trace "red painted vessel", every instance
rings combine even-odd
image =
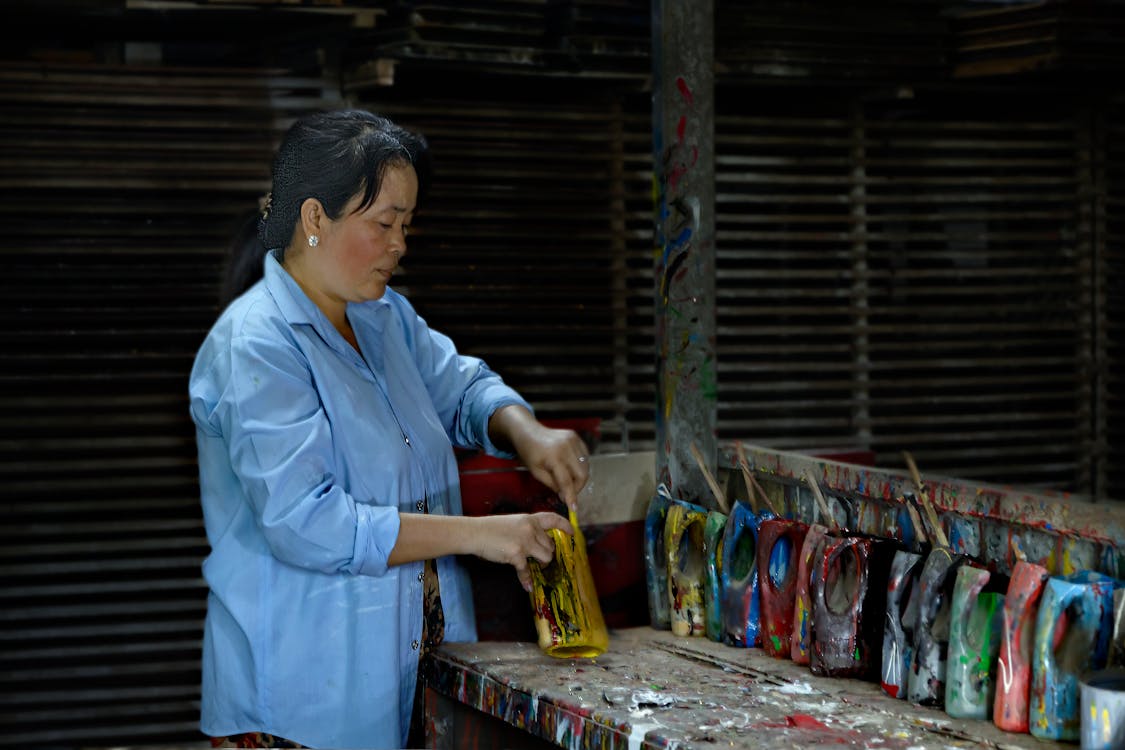
[[[1013,569],[1003,608],[1002,631],[997,671],[997,686],[992,717],[996,726],[1010,732],[1029,733],[1029,706],[1032,652],[1039,601],[1050,573],[1042,566],[1019,560]]]
[[[759,529],[757,555],[757,566],[759,578],[761,633],[761,647],[765,653],[777,658],[790,658],[794,609],[798,580],[798,558],[809,528],[804,522],[781,518],[772,518],[763,521]]]

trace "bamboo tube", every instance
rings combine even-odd
[[[806,469],[803,474],[803,478],[812,490],[818,506],[822,514],[825,518],[826,523],[830,523],[833,529],[840,529],[839,525],[827,504],[826,500],[822,493],[818,482],[809,469]]]
[[[692,455],[703,474],[705,479],[715,498],[718,505],[719,510],[725,514],[730,514],[730,507],[725,495],[712,474],[707,467],[699,448],[693,440],[690,446],[690,450]]]
[[[752,474],[747,466],[740,462],[740,468],[747,494],[748,500],[752,510],[756,514],[759,512],[758,505],[755,498],[757,494],[756,489],[756,483],[754,482]],[[770,508],[772,511],[772,504]]]
[[[754,476],[747,459],[741,442],[736,442],[736,448],[739,464],[751,503],[752,508],[757,514],[757,506],[753,499],[754,494],[757,493],[770,511],[776,516],[781,517],[781,516],[768,494],[761,486]]]
[[[911,454],[907,451],[903,451],[903,457],[907,464],[913,480],[921,503],[931,526],[931,535],[937,545],[942,548],[949,549],[950,545],[931,501],[923,486],[919,471]]]

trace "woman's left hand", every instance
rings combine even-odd
[[[578,494],[587,483],[589,476],[588,449],[580,437],[572,430],[547,427],[538,421],[524,407],[512,405],[496,410],[490,422],[490,434],[503,435],[535,478],[556,492],[569,508],[576,511]]]

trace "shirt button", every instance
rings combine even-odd
[[[418,574],[417,579],[420,582],[424,580],[424,571]]]
[[[417,640],[413,640],[411,646],[412,650],[417,650],[419,646],[419,642]]]
[[[404,435],[404,438],[405,444],[409,446],[411,444],[408,436]]]
[[[421,512],[425,510],[425,505],[424,501],[419,500],[421,501],[417,501],[416,505],[417,511]]]

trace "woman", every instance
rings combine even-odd
[[[478,359],[459,355],[448,338],[428,328],[406,300],[387,286],[406,249],[406,235],[427,175],[426,141],[367,111],[341,111],[304,117],[289,129],[275,158],[271,198],[244,257],[262,258],[263,277],[226,307],[197,354],[190,381],[191,412],[197,431],[203,512],[211,551],[202,568],[210,589],[203,652],[202,728],[216,746],[400,747],[418,742],[419,655],[438,641],[476,638],[469,584],[453,555],[468,554],[512,565],[525,588],[529,587],[528,557],[547,563],[554,551],[547,529],[571,530],[565,518],[551,512],[471,518],[462,516],[454,444],[519,458],[572,508],[587,478],[586,447],[573,431],[549,429],[536,420],[526,402]]]

